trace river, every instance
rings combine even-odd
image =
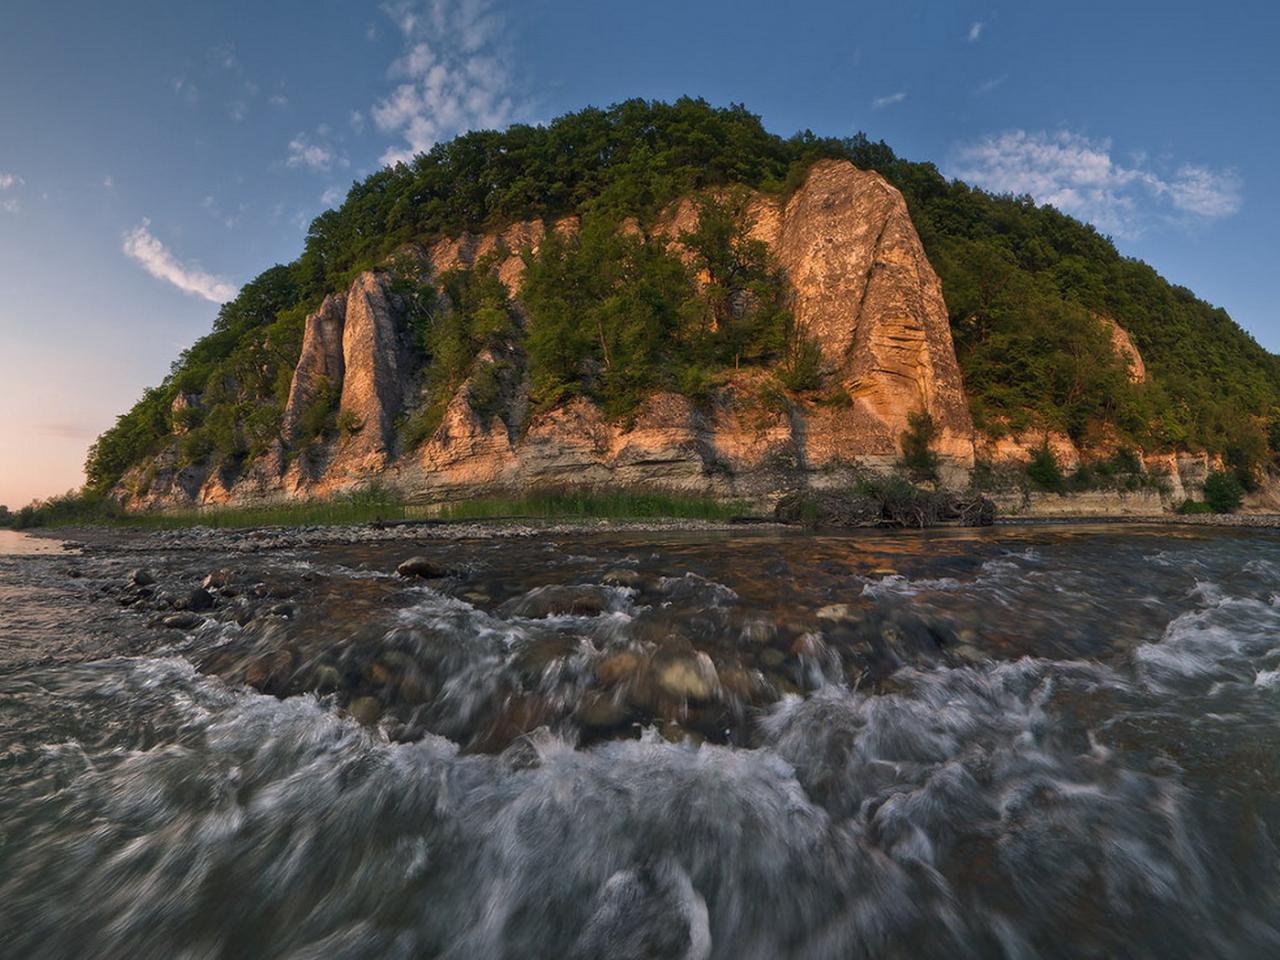
[[[569,958],[1276,957],[1280,949],[1280,541],[1273,532],[1149,526],[1045,526],[882,534],[813,535],[786,530],[545,533],[541,536],[288,544],[269,550],[231,539],[100,538],[80,554],[0,540],[0,955],[8,957]],[[394,573],[409,555],[421,556],[425,580]]]

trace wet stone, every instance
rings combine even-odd
[[[371,725],[377,722],[382,713],[382,704],[376,697],[364,696],[354,700],[347,706],[347,713],[358,722],[364,725]]]
[[[717,693],[718,683],[714,666],[705,653],[692,655],[663,660],[654,664],[654,679],[659,690],[670,697],[695,701],[708,701]]]
[[[215,605],[215,600],[209,592],[202,588],[196,588],[173,602],[174,609],[194,611],[204,611],[212,609]]]
[[[592,617],[601,615],[608,610],[611,596],[606,589],[589,585],[573,586],[553,585],[533,589],[524,595],[502,605],[499,612],[504,616],[516,616],[531,619],[542,619],[553,616],[571,616]]]
[[[181,612],[167,615],[161,619],[161,625],[167,628],[184,630],[196,628],[205,622],[205,618],[195,613],[189,612]]]
[[[599,692],[590,692],[585,695],[580,703],[576,714],[578,721],[584,728],[596,730],[608,730],[624,725],[630,718],[631,714],[626,704],[620,702],[610,695]]]
[[[605,585],[637,589],[642,585],[644,579],[640,573],[634,570],[622,568],[608,570],[601,578],[601,582]]]
[[[210,572],[205,578],[202,584],[203,588],[209,591],[226,591],[233,584],[235,577],[235,571],[229,568],[224,568]]]
[[[787,659],[786,654],[774,647],[767,647],[762,650],[758,656],[758,660],[762,667],[768,670],[775,670],[783,665]]]
[[[447,576],[448,572],[442,567],[425,557],[419,556],[414,556],[403,561],[397,566],[396,571],[399,576],[409,579],[439,579]]]
[[[632,651],[621,651],[606,657],[596,664],[596,676],[600,683],[611,686],[621,683],[633,677],[640,666],[640,657]]]
[[[145,587],[154,584],[156,580],[153,574],[148,570],[144,568],[135,568],[129,572],[127,579],[132,586],[139,587]]]

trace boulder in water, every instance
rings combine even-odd
[[[377,722],[382,712],[382,704],[376,697],[364,696],[354,700],[347,706],[347,713],[358,722],[365,725],[371,725]]]
[[[176,600],[173,605],[176,610],[203,611],[212,609],[215,605],[215,600],[209,592],[202,588],[196,588],[184,596]]]
[[[427,558],[420,556],[416,556],[406,559],[397,566],[397,573],[404,578],[435,579],[443,578],[448,575],[447,571]]]

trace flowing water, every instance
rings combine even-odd
[[[0,555],[0,955],[7,957],[446,957],[450,958],[1277,957],[1280,946],[1280,543],[1272,533],[1159,527],[1044,527],[913,534],[818,536],[789,532],[604,534],[315,546],[247,553],[215,539],[201,549],[91,549],[84,555]],[[430,580],[396,577],[396,563],[417,553],[436,567]]]

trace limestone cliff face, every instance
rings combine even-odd
[[[877,174],[860,171],[845,161],[821,161],[813,167],[806,182],[783,209],[774,250],[795,291],[794,314],[799,326],[815,335],[827,363],[839,371],[855,404],[850,417],[860,428],[850,439],[861,450],[887,456],[895,455],[910,412],[929,411],[941,433],[939,452],[950,459],[972,465],[973,429],[951,338],[949,321],[940,283],[926,256],[900,193]]]
[[[356,279],[347,296],[342,338],[342,375],[338,423],[344,434],[331,469],[339,473],[357,476],[376,472],[385,467],[395,448],[394,421],[402,410],[411,370],[407,353],[406,333],[400,307],[388,291],[388,280],[381,274],[367,271]]]
[[[585,399],[531,417],[522,357],[480,357],[502,371],[502,408],[483,417],[471,407],[469,383],[458,389],[433,436],[416,449],[402,449],[396,434],[397,419],[420,401],[404,312],[383,272],[365,272],[343,293],[331,295],[306,322],[302,350],[284,413],[281,443],[226,484],[219,475],[164,482],[131,499],[135,506],[265,499],[330,494],[378,478],[416,499],[431,500],[534,485],[637,484],[766,500],[798,485],[845,485],[857,471],[889,469],[900,455],[900,438],[913,412],[928,412],[938,428],[937,449],[952,482],[963,482],[974,462],[974,438],[939,281],[928,261],[899,192],[878,176],[838,160],[816,163],[802,186],[787,200],[755,195],[747,206],[750,233],[768,244],[791,286],[796,324],[819,345],[830,383],[842,385],[851,403],[839,407],[794,397],[781,406],[763,402],[767,370],[736,372],[709,405],[697,406],[677,394],[655,393],[626,424],[612,421]],[[573,232],[578,222],[570,216],[552,224],[525,221],[493,234],[465,234],[413,251],[435,273],[490,258],[518,304],[525,249],[536,249],[550,230]],[[322,449],[282,455],[297,437],[301,419],[326,384],[339,393],[338,437]],[[696,225],[696,206],[688,201],[674,206],[656,229],[676,249],[680,231]]]
[[[306,317],[301,353],[291,384],[282,422],[282,439],[287,446],[295,440],[300,420],[311,406],[319,399],[322,391],[336,391],[344,383],[344,370],[343,336],[347,296],[343,293],[327,295],[318,311]]]
[[[1095,318],[1104,326],[1110,337],[1113,350],[1118,358],[1124,362],[1128,369],[1130,382],[1137,384],[1145,383],[1146,377],[1146,368],[1141,354],[1129,335],[1116,321],[1107,316],[1095,314]]]

